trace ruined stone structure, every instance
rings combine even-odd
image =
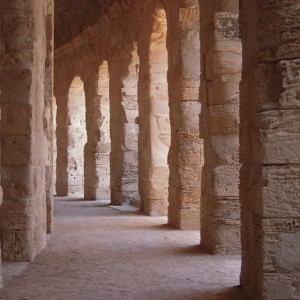
[[[299,102],[300,98],[300,0],[283,1],[217,0],[105,0],[101,1],[53,0],[0,0],[0,176],[0,228],[2,259],[10,261],[31,261],[46,245],[46,234],[53,232],[53,196],[79,195],[87,200],[110,200],[115,205],[135,204],[148,216],[168,216],[168,223],[180,230],[195,229],[200,231],[202,248],[213,254],[242,254],[241,285],[249,299],[300,299],[300,210]]]

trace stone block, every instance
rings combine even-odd
[[[269,166],[262,167],[261,176],[255,178],[261,182],[261,186],[257,185],[253,186],[253,189],[261,190],[262,196],[261,200],[262,202],[262,211],[260,212],[264,217],[285,218],[298,218],[300,215],[299,191],[300,187],[300,167],[296,166]],[[254,195],[253,200],[256,199]],[[253,194],[257,196],[254,192]]]
[[[16,230],[15,233],[15,246],[14,250],[15,254],[15,261],[32,261],[36,254],[36,250],[34,247],[34,231],[32,230]]]
[[[286,59],[292,59],[296,57],[300,57],[298,25],[300,21],[299,7],[297,2],[284,3],[284,5],[279,1],[275,2],[275,4],[262,2],[258,4],[259,14],[258,30],[259,50],[259,59],[263,62],[275,62]],[[276,14],[276,19],[272,18]]]
[[[185,101],[181,103],[180,104],[179,110],[178,110],[174,111],[174,113],[176,116],[176,126],[186,130],[192,130],[199,129],[200,116],[201,108],[201,103],[197,101]],[[179,114],[177,118],[178,111],[179,111],[180,115]]]
[[[34,228],[35,224],[35,220],[33,214],[32,199],[22,199],[16,198],[18,199],[4,199],[1,212],[1,220],[0,224],[2,229],[13,230],[29,230]]]
[[[207,176],[205,181],[203,181],[203,188],[209,195],[213,195],[217,197],[226,198],[232,198],[236,197],[238,200],[239,194],[239,176],[240,164],[234,165],[220,165],[212,168],[210,176]],[[207,174],[208,170],[211,170],[206,166],[204,166],[204,174]]]
[[[1,248],[2,254],[2,259],[5,261],[13,261],[15,257],[14,255],[15,239],[15,230],[3,229],[4,230],[1,230],[2,250]]]
[[[229,134],[227,135],[212,135],[210,138],[210,142],[205,143],[205,151],[206,155],[205,158],[208,164],[212,165],[225,164],[235,164],[239,159],[239,138],[237,134]]]
[[[273,274],[264,274],[263,283],[263,292],[262,290],[263,295],[263,299],[298,299],[297,290],[297,288],[294,283],[293,275],[277,272]]]
[[[239,102],[240,95],[239,88],[239,83],[241,79],[241,75],[239,73],[237,74],[232,74],[228,75],[228,79],[225,81],[218,80],[214,80],[211,82],[207,82],[208,94],[208,102],[211,106],[231,104],[238,104]]]
[[[29,105],[17,104],[1,104],[1,114],[0,133],[6,135],[10,134],[15,135],[29,135],[31,132],[31,126],[30,122],[32,117],[31,107]]]
[[[238,22],[239,16],[240,15],[228,12],[216,12],[215,15],[214,26],[215,24],[215,39],[219,41],[225,41],[229,40],[230,41],[239,40],[239,20]]]
[[[207,76],[213,76],[213,74],[241,74],[242,62],[242,58],[241,53],[238,53],[226,51],[217,51],[215,52],[214,52],[211,59],[212,61],[212,71],[214,73]]]
[[[143,205],[144,205],[143,209],[146,214],[150,216],[167,216],[168,212],[168,202],[165,200],[152,200],[145,198],[144,199]]]
[[[8,166],[9,167],[2,167],[1,169],[3,193],[4,198],[8,199],[15,198],[27,198],[32,197],[33,193],[34,193],[33,189],[34,181],[33,171],[31,168],[20,166],[16,166],[12,167]]]
[[[209,106],[204,116],[204,121],[205,127],[209,130],[210,134],[215,135],[221,134],[221,133],[225,134],[229,134],[238,133],[239,123],[240,123],[239,114],[239,106],[234,104],[229,105],[225,105]]]
[[[210,253],[215,254],[232,254],[236,253],[236,254],[240,253],[241,248],[240,231],[240,226],[236,224],[218,224],[218,227],[213,231],[215,224],[210,224],[206,219],[202,220],[203,216],[201,214],[201,243]],[[205,225],[203,228],[203,223]]]
[[[256,114],[251,122],[251,126],[253,130],[251,133],[251,146],[252,150],[251,157],[251,161],[266,164],[282,164],[293,163],[298,164],[300,161],[300,154],[299,150],[300,144],[299,140],[300,132],[300,128],[298,125],[300,122],[300,111],[284,110],[282,111],[269,111]]]
[[[1,37],[3,45],[3,47],[9,50],[2,54],[1,61],[1,65],[10,67],[10,69],[12,65],[21,65],[24,67],[30,65],[33,60],[33,55],[34,39],[31,38],[34,30],[33,19],[28,16],[22,14],[7,13],[2,16],[2,33]]]
[[[180,217],[178,226],[175,226],[181,230],[199,230],[200,228],[200,207],[196,207],[196,208],[185,209],[181,209],[180,213]]]
[[[30,96],[32,80],[32,72],[28,69],[23,70],[0,70],[0,86],[1,90],[0,99],[0,103],[2,102],[7,105],[10,103],[15,103],[16,102],[20,104],[28,104],[30,101]],[[15,82],[18,82],[18,88],[16,88]],[[19,106],[19,110],[20,108],[22,106]]]

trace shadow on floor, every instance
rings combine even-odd
[[[228,288],[225,289],[214,293],[214,292],[201,295],[202,296],[199,296],[198,300],[242,300],[247,300],[247,298],[243,292],[240,286],[236,287]],[[195,299],[192,300],[196,300],[196,297]]]

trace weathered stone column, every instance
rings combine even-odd
[[[97,68],[90,71],[84,79],[84,85],[86,97],[86,118],[87,140],[84,151],[84,196],[86,200],[110,200],[110,153],[111,149],[110,132],[110,113],[109,109],[110,105],[109,100],[109,79],[108,66],[107,62],[103,62],[97,71]]]
[[[57,144],[57,157],[56,172],[57,176],[56,183],[56,191],[58,196],[79,195],[83,196],[84,190],[84,147],[87,141],[85,117],[86,113],[85,104],[85,99],[84,86],[82,81],[79,77],[75,77],[72,81],[68,78],[69,74],[62,81],[57,83],[55,89],[55,93],[57,104],[57,126],[56,130]]]
[[[56,194],[59,196],[68,196],[68,175],[67,171],[68,159],[68,136],[67,123],[68,101],[68,89],[64,85],[64,89],[60,88],[57,88],[58,82],[55,85],[55,95],[57,107],[56,126],[56,155],[57,153],[56,162]],[[58,78],[57,76],[54,78]]]
[[[241,33],[243,45],[243,71],[241,89],[241,115],[240,154],[242,166],[241,174],[240,195],[242,207],[242,263],[241,284],[250,299],[300,299],[300,293],[300,197],[300,37],[299,31],[300,17],[300,0],[294,1],[241,1]]]
[[[124,114],[122,116],[122,109],[121,104],[122,94],[121,67],[119,62],[116,57],[110,59],[109,63],[110,85],[110,113],[111,143],[111,154],[110,158],[111,174],[111,198],[112,204],[117,205],[122,205],[122,186],[123,166],[124,160],[122,144],[124,140],[124,131],[123,124],[125,123],[125,119]]]
[[[139,204],[138,181],[138,136],[139,130],[137,122],[138,114],[137,86],[138,82],[138,75],[139,61],[135,47],[130,48],[112,60],[111,89],[111,115],[112,121],[111,126],[111,130],[114,140],[112,149],[111,162],[113,170],[112,177],[112,203],[118,205],[126,203],[132,203]]]
[[[46,140],[45,145],[46,143],[46,167],[45,171],[46,177],[46,196],[47,218],[47,233],[51,233],[53,230],[53,217],[54,219],[53,210],[53,138],[54,134],[53,127],[53,82],[54,48],[54,3],[52,0],[48,0],[47,3],[46,30],[46,50],[45,73],[45,88],[44,92],[45,96],[44,119],[44,129]]]
[[[52,103],[52,107],[53,125],[53,176],[52,180],[53,182],[52,188],[53,186],[53,195],[57,195],[56,186],[57,176],[56,172],[57,166],[57,132],[56,134],[57,126],[57,109],[56,98],[57,97],[53,96]]]
[[[241,55],[242,49],[239,37],[238,14],[238,1],[200,0],[201,19],[201,53],[202,57],[201,64],[202,69],[201,96],[203,100],[203,107],[201,117],[201,132],[204,139],[204,166],[202,178],[201,221],[201,244],[212,253],[238,253],[240,249],[240,224],[239,179],[239,86],[241,75]]]
[[[85,103],[86,105],[84,86],[83,82],[80,77],[76,76],[73,80],[70,86],[68,97],[68,112],[67,119],[68,141],[68,149],[67,147],[68,155],[67,165],[68,187],[68,195],[84,195],[84,148],[87,141],[86,124],[86,110]]]
[[[139,144],[139,188],[144,212],[149,215],[167,215],[168,211],[168,188],[169,168],[167,163],[167,159],[170,145],[170,123],[168,101],[168,85],[167,81],[168,61],[168,55],[166,47],[167,26],[166,13],[162,6],[160,1],[152,1],[145,4],[144,11],[148,14],[142,24],[138,44],[138,51],[140,59],[139,84],[138,88],[139,98],[139,123],[140,127]]]
[[[199,35],[200,27],[199,5],[198,0],[190,1],[186,1],[179,5],[178,1],[169,0],[167,13],[168,21],[168,42],[169,64],[168,78],[169,84],[170,111],[171,127],[171,146],[169,156],[170,173],[169,186],[169,223],[180,229],[200,229],[200,209],[201,187],[201,176],[203,161],[203,144],[200,138],[199,128],[201,105],[199,100],[200,76],[200,39]]]
[[[46,216],[45,173],[45,153],[43,122],[44,100],[44,78],[46,51],[46,31],[45,27],[46,9],[46,0],[29,0],[27,1],[0,1],[1,36],[0,61],[0,88],[1,92],[0,99],[1,110],[0,137],[2,145],[0,173],[2,177],[1,181],[3,189],[3,202],[0,215],[0,227],[2,242],[2,257],[6,260],[14,260],[19,261],[32,260],[36,255],[46,244]]]
[[[2,256],[1,254],[0,257],[0,288],[4,287],[3,286],[2,275]],[[0,175],[0,210],[3,202],[3,190],[1,184],[1,172]],[[2,148],[2,144],[0,139],[0,156],[1,158]],[[0,252],[2,255],[1,243],[0,244]],[[0,110],[0,123],[1,121],[1,108]]]

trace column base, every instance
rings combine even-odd
[[[101,188],[97,189],[93,188],[88,188],[88,187],[84,189],[84,199],[87,200],[110,200],[111,195],[110,194],[110,188]]]
[[[182,209],[181,208],[179,212],[173,212],[171,208],[169,208],[169,212],[168,223],[169,224],[175,227],[180,230],[200,230],[200,208],[192,208]]]
[[[143,201],[143,212],[149,216],[168,216],[168,203],[167,199],[157,200],[149,199]]]

